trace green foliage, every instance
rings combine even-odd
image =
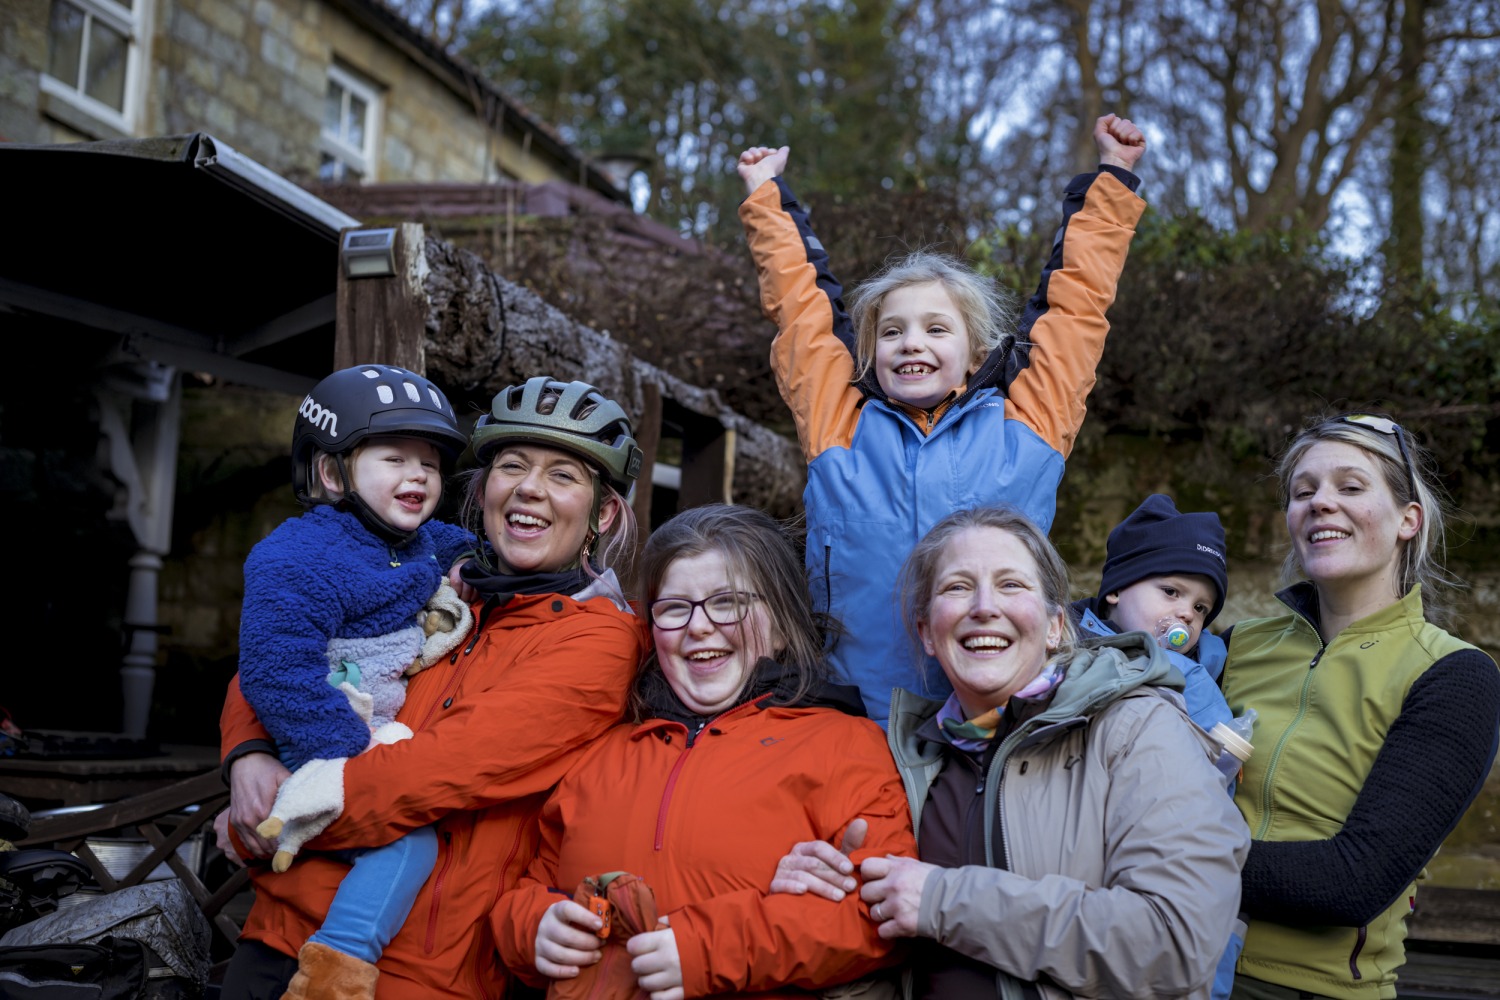
[[[649,214],[691,233],[722,241],[738,232],[733,209],[744,192],[732,165],[742,149],[752,145],[792,145],[795,171],[818,191],[836,194],[912,185],[909,150],[917,134],[916,81],[892,40],[905,11],[900,0],[852,4],[828,0],[541,0],[492,9],[469,35],[464,53],[592,157],[631,156],[645,162],[650,189]]]
[[[1338,257],[1309,232],[1227,233],[1194,214],[1165,217],[1152,213],[1144,219],[1110,314],[1112,329],[1089,404],[1091,433],[1138,435],[1167,444],[1197,442],[1231,465],[1260,469],[1312,415],[1353,409],[1382,409],[1394,414],[1431,448],[1451,489],[1460,494],[1471,477],[1493,468],[1500,450],[1500,323],[1494,309],[1461,318],[1429,286],[1374,285],[1370,263]],[[971,248],[983,265],[1025,295],[1048,251],[1047,241],[1007,230]]]

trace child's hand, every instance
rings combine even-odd
[[[600,918],[572,900],[563,900],[552,905],[545,912],[537,930],[534,947],[536,969],[542,975],[552,979],[566,979],[578,977],[583,967],[597,964],[602,958],[602,942],[598,934],[603,922]]]
[[[752,147],[746,150],[740,155],[736,169],[746,186],[747,195],[752,194],[766,181],[783,173],[789,156],[789,146],[784,146],[777,149],[766,147]]]
[[[1146,150],[1146,140],[1141,130],[1129,120],[1121,118],[1111,113],[1098,118],[1093,133],[1101,164],[1132,170]]]
[[[668,916],[659,917],[657,930],[634,935],[627,943],[627,951],[632,956],[631,967],[641,991],[646,992],[650,1000],[684,1000],[682,965],[679,952]]]

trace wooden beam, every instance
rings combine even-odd
[[[713,502],[732,503],[732,484],[734,472],[736,431],[715,420],[698,417],[684,420],[683,439],[682,481],[679,496],[679,510]]]
[[[662,431],[662,401],[660,388],[653,384],[647,383],[642,385],[642,408],[635,423],[636,440],[643,453],[643,460],[636,484],[636,495],[633,507],[639,529],[639,539],[642,547],[652,528],[653,472]]]
[[[396,228],[394,252],[394,274],[389,276],[348,278],[341,257],[337,279],[336,325],[334,370],[370,363],[397,365],[425,375],[425,347],[428,304],[423,282],[426,271],[424,227],[414,223],[404,223]],[[340,240],[352,230],[345,230]]]
[[[227,790],[217,769],[169,786],[148,792],[86,812],[44,817],[34,821],[28,835],[17,846],[33,846],[70,839],[141,822],[220,796]]]

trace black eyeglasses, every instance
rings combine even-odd
[[[669,631],[682,629],[688,625],[696,608],[702,608],[710,622],[722,626],[733,625],[743,620],[749,613],[754,603],[760,600],[760,595],[747,592],[725,591],[697,601],[675,598],[660,599],[651,603],[649,607],[652,622],[656,627]]]
[[[1411,501],[1419,500],[1415,471],[1406,440],[1406,433],[1400,425],[1388,418],[1370,414],[1358,413],[1345,414],[1338,418],[1343,422],[1379,433],[1395,437],[1408,479]]]

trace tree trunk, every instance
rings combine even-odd
[[[1425,147],[1426,127],[1423,112],[1421,72],[1425,51],[1425,18],[1429,0],[1405,0],[1400,28],[1400,48],[1392,123],[1393,131],[1389,176],[1391,205],[1390,237],[1385,250],[1389,277],[1409,288],[1421,282],[1423,274],[1423,249],[1425,230],[1422,206],[1422,185],[1427,163]]]
[[[799,449],[789,440],[727,408],[714,391],[694,386],[634,357],[626,344],[574,321],[530,291],[493,274],[480,256],[429,236],[426,243],[428,307],[426,357],[427,375],[460,395],[488,396],[536,374],[590,382],[636,417],[646,412],[646,386],[655,386],[661,397],[734,430],[735,456],[732,498],[736,502],[757,506],[781,518],[799,513],[806,470]]]

